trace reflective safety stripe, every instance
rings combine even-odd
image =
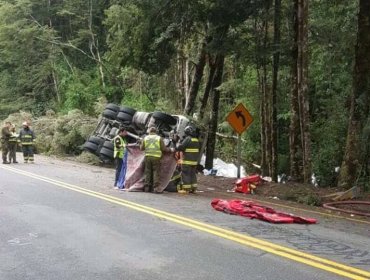
[[[186,165],[197,165],[197,161],[192,161],[184,160],[180,160],[180,163]]]
[[[121,159],[123,158],[125,151],[125,142],[122,138],[122,137],[118,135],[113,139],[114,149],[114,158],[118,158],[117,157]],[[120,143],[120,148],[117,148],[115,143],[116,139],[119,139]]]
[[[190,149],[185,149],[185,152],[194,153],[198,153],[199,151],[199,149],[194,149],[188,148]]]
[[[179,174],[177,175],[172,177],[170,181],[173,181],[178,179],[181,178],[181,174]]]
[[[180,163],[184,165],[196,166],[198,162],[199,152],[199,148],[200,144],[198,139],[196,138],[189,138],[191,139],[190,143],[188,143],[186,148],[185,149],[184,154],[182,160],[180,160]]]
[[[144,138],[145,151],[145,156],[158,157],[159,159],[162,155],[162,153],[160,147],[160,136],[156,135],[149,135]]]
[[[24,145],[33,145],[34,139],[35,138],[33,132],[30,130],[28,130],[22,129],[19,134],[19,138],[23,146]]]
[[[182,189],[191,189],[192,185],[188,184],[190,185],[186,184],[187,185],[183,184],[182,187]]]

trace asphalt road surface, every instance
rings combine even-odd
[[[317,218],[320,222],[316,225],[276,224],[229,215],[213,210],[209,195],[199,194],[186,196],[175,193],[158,194],[123,192],[112,189],[114,169],[96,167],[36,155],[36,164],[13,164],[0,166],[0,280],[53,279],[172,279],[210,279],[215,280],[256,279],[370,279],[370,220],[349,219],[291,208],[289,212]],[[285,211],[283,206],[274,209]]]

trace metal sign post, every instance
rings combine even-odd
[[[245,107],[242,103],[239,103],[234,109],[234,110],[229,113],[226,120],[227,120],[234,130],[238,135],[237,146],[237,178],[240,178],[241,156],[241,135],[249,126],[253,121],[253,118]]]
[[[240,178],[241,174],[241,134],[238,135],[237,144],[237,178]]]

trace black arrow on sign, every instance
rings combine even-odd
[[[243,114],[242,115],[242,111],[236,111],[235,113],[237,117],[238,118],[242,118],[243,124],[243,128],[246,124],[246,120]]]

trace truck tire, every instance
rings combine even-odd
[[[113,151],[114,150],[114,146],[113,142],[109,141],[105,141],[103,145],[103,148]]]
[[[108,149],[104,147],[102,147],[102,149],[100,151],[100,155],[107,158],[112,159],[113,159],[113,154],[114,156],[113,150]]]
[[[133,116],[136,112],[136,110],[132,108],[124,106],[122,106],[119,111],[127,114]]]
[[[98,145],[98,146],[104,142],[104,139],[99,137],[94,136],[90,136],[92,137],[89,137],[88,142],[90,142]]]
[[[108,119],[115,120],[117,115],[117,112],[113,111],[109,109],[105,109],[103,112],[102,116],[103,114],[103,118],[104,117]]]
[[[95,153],[98,149],[99,145],[96,144],[91,142],[85,142],[83,146],[83,149],[89,151],[87,152]]]
[[[112,103],[108,103],[110,104],[107,104],[105,108],[106,110],[110,110],[114,112],[119,112],[120,110],[120,106],[117,105]]]
[[[155,111],[157,112],[153,112],[152,117],[157,120],[159,120],[169,125],[176,125],[177,121],[174,117],[168,114],[161,112]]]
[[[130,124],[132,122],[133,116],[125,112],[121,111],[117,114],[116,119],[119,121],[125,124]]]

